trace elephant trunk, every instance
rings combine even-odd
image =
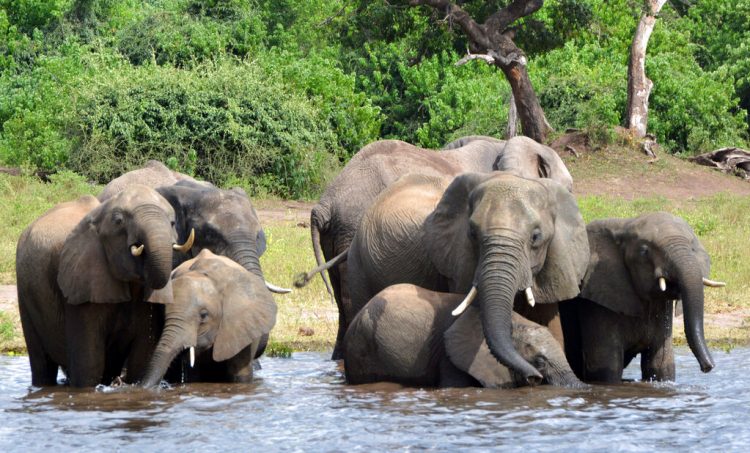
[[[145,247],[145,258],[144,275],[147,286],[154,289],[161,289],[168,283],[172,269],[173,259],[172,245],[174,237],[172,233],[171,223],[162,210],[158,206],[147,205],[136,208],[134,215],[135,221],[140,227],[139,238]]]
[[[690,348],[700,365],[702,372],[710,372],[714,367],[714,363],[705,341],[703,324],[704,316],[704,292],[701,268],[689,244],[679,244],[671,246],[668,251],[669,261],[673,263],[675,276],[678,284],[683,306],[685,334]]]
[[[239,264],[248,271],[264,279],[261,268],[255,238],[249,231],[240,231],[228,235],[228,240],[230,244],[227,255],[231,259]]]
[[[541,374],[518,353],[513,344],[512,333],[512,312],[514,300],[520,285],[530,286],[530,268],[525,261],[526,254],[522,241],[504,237],[489,237],[484,239],[476,276],[483,331],[492,355],[502,364],[519,373],[530,383],[539,383],[542,379]]]
[[[167,319],[158,344],[153,354],[141,384],[144,388],[152,388],[158,385],[166,373],[170,365],[177,355],[188,347],[195,346],[197,341],[197,334],[195,330],[190,328],[186,319],[179,315],[175,316],[175,313],[167,313]]]

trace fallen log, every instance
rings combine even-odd
[[[750,179],[750,151],[735,147],[726,147],[707,153],[702,154],[688,158],[689,161],[702,165],[711,167],[723,172],[734,174],[746,180]]]

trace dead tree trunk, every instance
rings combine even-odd
[[[514,94],[511,92],[509,101],[509,105],[508,122],[505,137],[507,141],[517,135],[517,127],[518,117]]]
[[[656,21],[656,15],[662,8],[666,0],[647,0],[644,12],[636,29],[631,47],[628,69],[627,105],[625,119],[625,127],[631,130],[636,137],[643,138],[647,134],[648,111],[648,99],[654,83],[645,75],[645,62],[647,46]]]
[[[409,0],[410,6],[428,5],[445,17],[449,23],[459,25],[470,41],[470,47],[475,54],[470,53],[456,64],[462,64],[474,59],[480,59],[501,69],[507,78],[512,90],[523,134],[539,142],[544,142],[547,135],[552,129],[547,121],[528,75],[525,55],[513,42],[513,32],[508,27],[520,18],[532,14],[543,6],[544,0],[513,0],[507,5],[488,17],[483,24],[477,23],[468,13],[459,6],[448,0]]]

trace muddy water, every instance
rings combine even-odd
[[[743,348],[727,353],[714,351],[717,368],[703,375],[687,349],[677,349],[677,384],[633,383],[580,390],[545,388],[506,390],[472,389],[427,390],[406,389],[393,385],[351,387],[343,385],[342,371],[322,353],[298,353],[291,359],[264,358],[258,381],[250,385],[201,384],[178,386],[153,392],[121,387],[82,391],[29,389],[30,374],[26,357],[0,357],[0,451],[71,451],[194,451],[210,446],[212,451],[296,451],[427,449],[442,450],[512,448],[586,451],[700,450],[746,451],[750,443],[750,349]],[[629,377],[638,376],[637,366],[626,370]]]

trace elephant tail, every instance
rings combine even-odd
[[[318,228],[313,224],[311,227],[312,232],[313,244],[317,267],[305,273],[300,273],[295,277],[294,286],[300,288],[305,287],[316,274],[320,273],[323,279],[329,294],[333,297],[331,286],[325,271],[341,263],[346,262],[348,254],[349,247],[328,262],[324,262],[320,244]]]

